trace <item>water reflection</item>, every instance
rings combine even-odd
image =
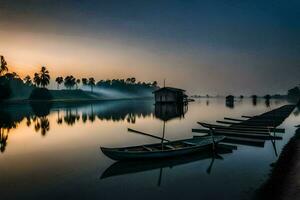
[[[197,161],[210,159],[211,160],[209,164],[206,169],[206,173],[209,174],[211,173],[215,159],[221,160],[225,159],[220,155],[225,154],[233,153],[233,149],[236,149],[236,146],[228,145],[219,145],[214,151],[211,147],[205,151],[200,152],[193,154],[183,156],[174,158],[156,160],[155,162],[146,160],[140,161],[119,161],[114,163],[105,170],[101,175],[100,179],[129,174],[148,171],[153,170],[160,169],[160,172],[158,184],[159,186],[161,182],[161,177],[162,169],[167,168],[171,169],[176,166],[192,163]]]
[[[17,127],[17,123],[19,122],[12,120],[12,119],[9,113],[4,111],[0,111],[0,149],[1,153],[4,153],[6,149],[8,137],[9,135],[9,131],[12,129]]]
[[[50,129],[50,123],[48,118],[44,116],[45,117],[39,117],[34,119],[35,124],[34,127],[34,128],[36,132],[40,132],[42,136],[45,136],[48,131],[49,133]]]
[[[163,121],[168,121],[177,118],[184,118],[185,113],[188,111],[188,105],[186,104],[177,104],[171,103],[173,104],[167,103],[163,103],[165,104],[155,104],[155,117]]]
[[[128,101],[106,101],[94,103],[56,103],[32,102],[29,104],[22,104],[6,106],[2,106],[0,110],[0,151],[4,153],[8,143],[9,133],[11,129],[16,129],[23,120],[27,127],[32,128],[35,132],[39,133],[43,136],[46,136],[51,127],[51,123],[55,123],[62,126],[64,125],[73,126],[77,123],[87,124],[88,123],[94,123],[99,120],[101,121],[124,122],[132,124],[137,123],[137,120],[141,118],[153,117],[164,122],[175,119],[183,119],[188,111],[188,106],[186,105],[167,104],[155,105],[152,100],[134,101],[126,100]],[[295,117],[299,115],[299,105],[298,108],[294,113]],[[51,112],[55,120],[49,120]],[[270,101],[266,102],[266,106],[270,106]],[[209,106],[209,100],[206,100],[206,105]],[[280,103],[276,99],[276,103]],[[239,101],[238,107],[241,103]],[[236,107],[230,106],[232,108]]]

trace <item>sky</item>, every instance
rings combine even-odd
[[[162,86],[164,78],[168,86],[179,87],[187,90],[188,94],[232,94],[236,95],[285,93],[288,89],[300,84],[300,1],[294,0],[243,0],[148,0],[88,0],[0,0],[0,55],[4,55],[11,71],[16,71],[22,78],[26,75],[33,75],[43,65],[47,66],[53,79],[57,76],[72,75],[78,77],[93,77],[97,80],[119,78],[134,77],[142,81],[152,81],[157,80]]]

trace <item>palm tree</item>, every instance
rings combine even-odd
[[[46,134],[50,129],[50,123],[47,117],[41,117],[40,120],[40,124],[41,132],[42,136],[45,136]]]
[[[65,76],[64,83],[65,87],[69,89],[72,89],[76,83],[76,79],[71,75],[66,77]]]
[[[34,75],[33,81],[38,88],[41,83],[41,80],[39,75],[40,74],[36,73]]]
[[[90,77],[88,83],[91,87],[91,92],[93,92],[93,88],[95,85],[95,79],[91,77],[91,79]]]
[[[82,84],[85,85],[83,86],[88,85],[88,81],[87,78],[82,78]]]
[[[76,81],[76,89],[78,89],[78,85],[79,85],[81,81],[82,80],[78,79]]]
[[[50,78],[49,71],[45,68],[47,67],[42,66],[40,73],[40,83],[43,88],[45,88],[45,86],[47,86],[50,82]]]
[[[157,81],[153,81],[152,85],[153,87],[157,87]]]
[[[7,63],[4,58],[4,56],[0,55],[0,75],[6,71],[8,71]]]
[[[126,81],[127,84],[131,83],[131,78],[127,78]]]
[[[23,80],[26,85],[31,85],[32,83],[31,78],[28,74]]]
[[[59,76],[61,77],[57,77],[55,80],[57,83],[57,89],[59,89],[59,85],[63,83],[64,79],[63,81],[63,77]]]
[[[134,84],[135,84],[136,80],[136,78],[132,77],[131,79],[131,83]]]

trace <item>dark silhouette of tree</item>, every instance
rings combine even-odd
[[[31,118],[27,116],[26,119],[26,123],[27,127],[30,127],[31,123]]]
[[[133,76],[130,81],[132,84],[135,84],[136,80],[135,76],[134,78]]]
[[[88,117],[86,113],[83,113],[82,115],[82,119],[83,123],[86,123]]]
[[[91,92],[93,92],[93,88],[95,85],[95,80],[92,76],[90,79],[89,77],[88,84],[91,88]]]
[[[50,82],[50,77],[49,72],[46,68],[45,66],[42,66],[40,73],[40,83],[43,88],[45,88]]]
[[[78,89],[78,87],[81,81],[82,80],[78,79],[76,81],[76,89]]]
[[[157,81],[153,81],[152,85],[153,87],[157,87]]]
[[[42,136],[45,136],[46,134],[50,129],[50,123],[47,117],[45,116],[41,116],[43,117],[35,118],[34,121],[35,123],[34,128],[36,132],[42,131],[41,132]]]
[[[76,83],[76,79],[71,75],[66,77],[65,76],[64,83],[65,87],[69,89],[72,89]]]
[[[55,80],[57,83],[57,89],[59,89],[59,87],[63,82],[64,81],[63,77],[60,76],[55,79]]]
[[[71,109],[69,109],[66,111],[66,115],[64,117],[64,121],[66,124],[71,126],[76,123],[76,119],[77,119],[76,115],[72,113]]]
[[[46,134],[50,129],[50,123],[47,117],[41,117],[40,120],[40,124],[41,132],[42,136],[45,136]]]
[[[19,79],[19,77],[17,73],[16,72],[10,72],[12,73],[7,73],[3,76],[8,80]]]
[[[28,74],[23,80],[25,84],[30,86],[31,84],[32,86],[32,81],[30,76]]]
[[[34,76],[33,81],[37,87],[39,87],[41,83],[41,81],[40,77],[38,73],[35,73]]]
[[[131,82],[131,78],[127,78],[126,81],[127,84],[130,84]]]
[[[35,123],[34,128],[35,132],[39,132],[40,128],[41,128],[39,120],[36,120]]]
[[[8,71],[7,62],[5,60],[4,56],[0,55],[0,75],[4,74],[3,73]]]
[[[83,86],[84,86],[88,85],[88,81],[87,78],[82,78],[82,82]]]
[[[1,153],[4,153],[5,149],[6,149],[8,137],[8,136],[9,135],[4,133],[4,129],[2,130],[1,126],[0,129],[0,149]]]

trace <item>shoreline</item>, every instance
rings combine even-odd
[[[138,100],[155,99],[152,97],[137,97],[135,98],[125,98],[107,99],[61,99],[43,100],[39,100],[21,99],[11,100],[7,100],[0,102],[0,104],[13,104],[32,103],[73,103],[92,102],[98,102],[113,101],[132,100]]]
[[[290,140],[284,147],[280,156],[276,163],[275,163],[268,179],[258,190],[256,195],[254,199],[263,200],[267,199],[280,200],[289,200],[300,199],[300,129],[298,124],[295,134]]]

